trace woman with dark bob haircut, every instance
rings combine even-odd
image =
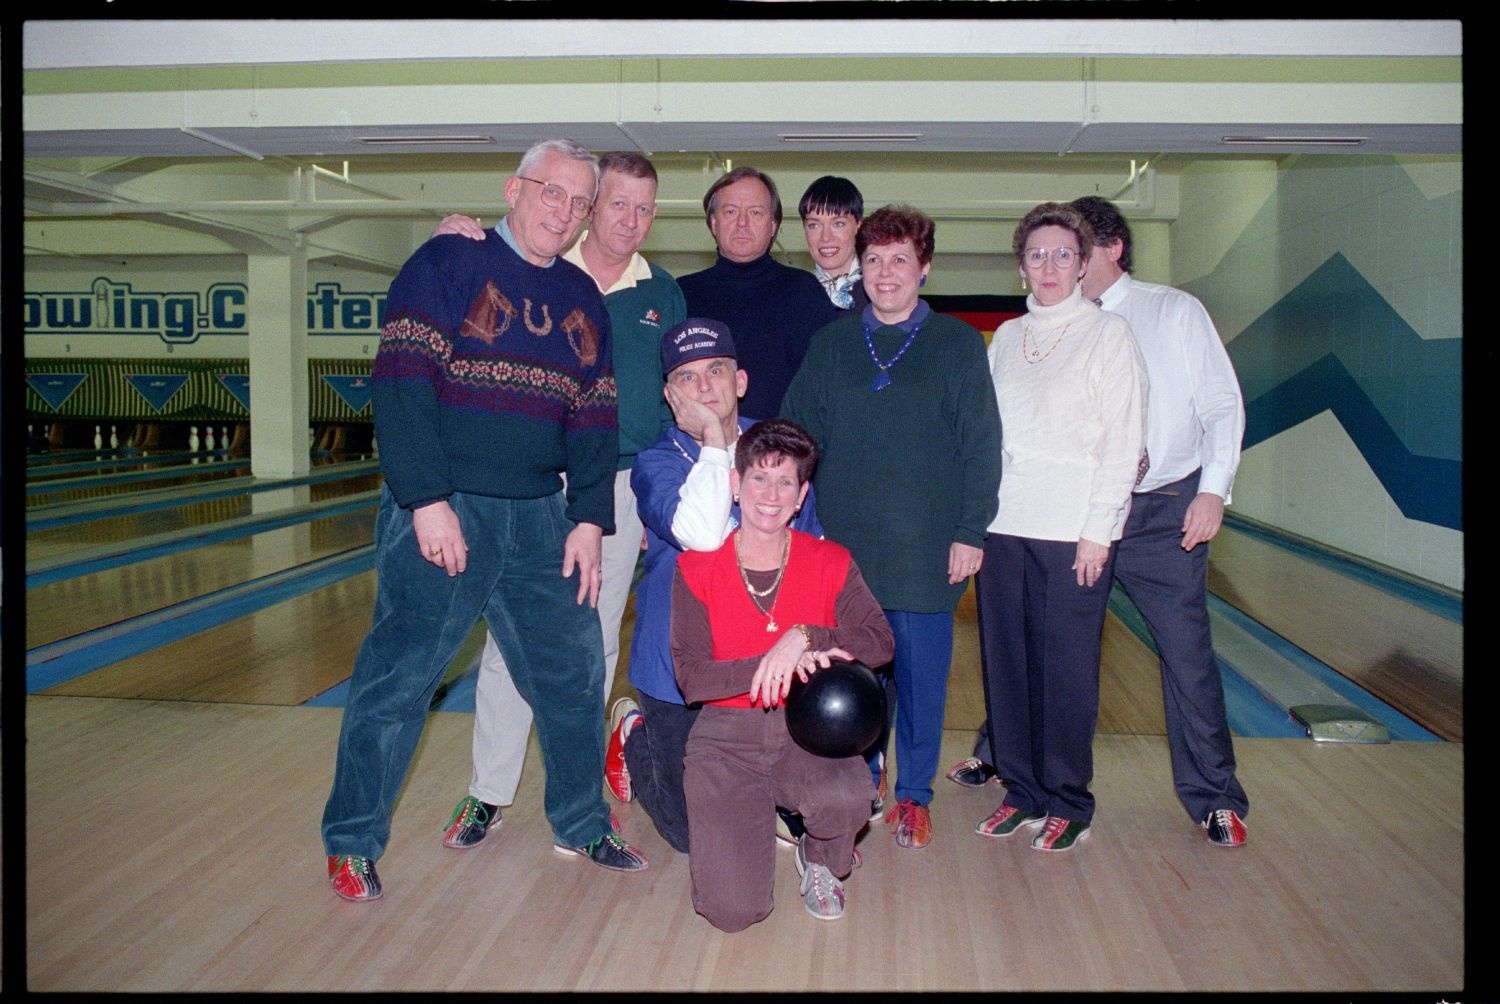
[[[886,687],[895,711],[894,728],[899,775],[885,820],[900,847],[919,848],[930,842],[932,783],[937,768],[952,651],[953,613],[970,577],[980,568],[986,527],[994,516],[999,475],[1000,427],[993,390],[985,378],[984,341],[977,330],[953,317],[936,313],[918,294],[930,271],[935,244],[933,220],[908,206],[885,206],[865,218],[857,234],[856,250],[869,303],[862,311],[848,313],[816,333],[781,410],[817,436],[822,455],[814,480],[819,516],[828,536],[849,547],[892,626],[896,648]],[[877,813],[885,808],[884,735],[868,756],[878,786]]]
[[[688,820],[689,861],[694,907],[717,928],[733,933],[768,916],[773,906],[776,805],[801,813],[806,825],[795,856],[804,906],[817,919],[834,920],[842,915],[845,901],[842,881],[857,863],[853,837],[866,824],[873,787],[862,757],[825,758],[802,749],[789,735],[783,705],[794,674],[804,681],[835,658],[879,664],[891,658],[892,632],[846,548],[791,529],[788,524],[806,497],[818,447],[807,431],[787,420],[773,419],[752,425],[738,440],[729,484],[740,506],[740,527],[715,551],[684,551],[677,560],[672,590],[671,642],[678,683],[686,701],[703,704],[685,745],[683,781]]]
[[[1091,744],[1098,709],[1100,640],[1111,580],[1114,543],[1122,536],[1134,485],[1144,470],[1145,369],[1127,322],[1082,297],[1081,283],[1094,242],[1090,226],[1077,209],[1046,202],[1031,210],[1014,232],[1012,244],[1024,285],[1030,283],[1026,314],[1001,324],[988,349],[989,367],[1004,429],[998,508],[984,545],[984,561],[976,583],[992,762],[1008,789],[1002,805],[975,828],[982,836],[1006,837],[1022,829],[1040,828],[1030,843],[1035,850],[1066,851],[1088,835],[1093,813]]]

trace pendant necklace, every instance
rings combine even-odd
[[[774,581],[765,590],[757,590],[752,586],[740,556],[740,544],[742,531],[736,531],[734,538],[737,565],[744,585],[753,603],[759,612],[767,618],[768,622],[765,629],[767,633],[773,633],[779,630],[774,618],[773,612],[776,600],[772,599],[769,607],[762,605],[761,598],[767,597],[778,590],[788,563],[790,540],[791,535],[789,531],[784,531],[783,547],[779,567]]]
[[[1051,354],[1064,338],[1071,324],[1065,325],[1055,341],[1043,353],[1040,342],[1031,347],[1033,332],[1029,322],[1023,322],[1023,357],[1028,364],[1036,364],[1046,359]]]
[[[889,371],[911,346],[922,325],[920,321],[912,329],[904,343],[889,361],[883,362],[879,359],[872,341],[872,332],[868,323],[863,324],[863,334],[870,356],[878,371],[870,389],[877,392],[889,386],[892,382]]]

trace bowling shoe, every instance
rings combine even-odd
[[[373,859],[356,855],[329,855],[327,859],[330,885],[335,893],[342,898],[353,902],[370,901],[380,898],[383,892]]]
[[[994,767],[984,762],[977,757],[971,756],[953,766],[944,776],[962,786],[974,788],[983,787],[989,780],[998,776]]]
[[[1091,832],[1089,823],[1080,821],[1072,821],[1059,817],[1047,816],[1042,832],[1032,839],[1030,846],[1036,850],[1059,852],[1070,850],[1078,843],[1087,838]]]
[[[1021,829],[1042,825],[1046,818],[1044,813],[1025,811],[1013,806],[1001,805],[997,810],[976,826],[976,832],[983,836],[996,837],[1006,837]]]
[[[810,864],[801,879],[799,890],[803,897],[805,907],[812,916],[820,920],[838,920],[844,912],[845,896],[841,882],[835,878],[827,867],[820,864]]]
[[[778,806],[776,810],[777,815],[776,826],[776,838],[780,846],[795,846],[805,832],[805,828],[801,815]]]
[[[640,852],[625,841],[618,833],[612,831],[602,835],[587,845],[579,847],[572,847],[554,843],[554,849],[562,854],[584,856],[599,866],[609,870],[629,872],[643,870],[648,867],[648,862]]]
[[[466,795],[456,806],[445,829],[443,842],[446,847],[461,849],[475,846],[484,839],[489,828],[500,824],[500,807]]]
[[[615,799],[623,803],[631,802],[633,796],[628,767],[625,759],[624,748],[630,734],[644,719],[636,702],[628,697],[621,697],[613,705],[610,716],[609,735],[605,758],[605,780],[608,790]]]
[[[1210,813],[1200,824],[1207,832],[1208,840],[1215,845],[1227,847],[1243,847],[1248,839],[1247,828],[1235,810],[1227,809],[1219,809]]]
[[[931,839],[931,821],[929,809],[909,798],[900,800],[886,815],[885,822],[888,828],[895,836],[898,846],[916,849],[927,846]]]
[[[886,767],[882,764],[876,791],[876,795],[872,802],[871,811],[869,821],[876,821],[884,815],[885,803],[889,793]]]

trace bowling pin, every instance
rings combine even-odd
[[[112,424],[111,428],[110,443],[111,448],[118,448],[119,444],[119,439],[116,425]]]
[[[205,448],[209,451],[213,451],[215,448],[215,440],[213,426],[206,426],[206,435]]]
[[[198,452],[200,448],[200,442],[197,425],[190,426],[190,432],[188,445],[191,452]]]
[[[227,426],[220,426],[220,443],[221,447],[227,450],[231,444]]]
[[[93,444],[96,449],[102,447],[103,443],[100,426],[96,424]]]

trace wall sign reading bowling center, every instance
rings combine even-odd
[[[201,292],[135,290],[131,284],[98,277],[88,290],[27,292],[24,299],[24,331],[29,335],[152,335],[169,344],[191,344],[204,335],[247,335],[248,286],[242,282],[214,283]],[[377,335],[385,307],[386,291],[344,291],[338,282],[318,282],[305,298],[308,335]]]
[[[249,405],[248,359],[236,352],[237,358],[171,358],[171,346],[193,345],[206,336],[248,337],[248,286],[242,282],[215,282],[202,291],[137,289],[132,282],[119,282],[100,276],[84,290],[27,291],[24,300],[24,328],[26,336],[67,336],[67,357],[27,355],[27,413],[41,417],[189,420],[246,418]],[[370,349],[362,359],[309,358],[310,418],[314,421],[369,421]],[[378,336],[387,292],[346,290],[337,282],[317,282],[305,298],[308,336]],[[158,349],[143,357],[133,340],[149,338]]]

